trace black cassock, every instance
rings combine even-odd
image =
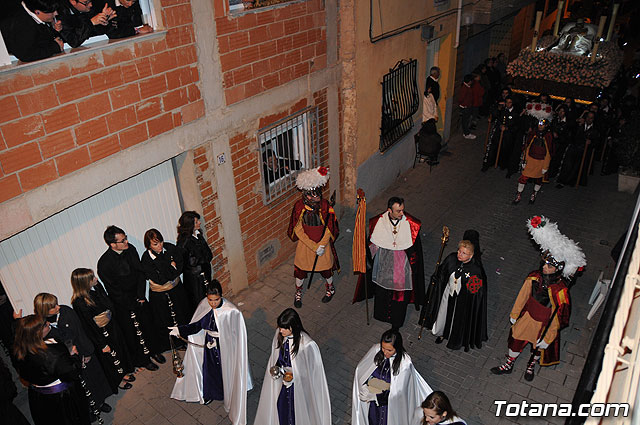
[[[57,318],[57,322],[52,323],[50,332],[47,337],[55,339],[56,341],[65,345],[70,350],[75,345],[80,358],[90,359],[85,364],[81,371],[86,384],[91,392],[91,398],[96,404],[97,409],[104,403],[105,399],[114,393],[108,382],[102,367],[95,352],[93,344],[86,334],[83,326],[77,314],[71,307],[64,305],[60,305],[60,310]]]
[[[118,386],[125,374],[132,373],[134,368],[130,360],[129,354],[115,317],[111,315],[111,320],[103,328],[99,327],[94,318],[107,311],[113,312],[113,305],[99,282],[89,293],[93,306],[80,298],[74,300],[72,304],[73,308],[79,317],[87,335],[95,347],[95,353],[99,359],[113,393],[117,393]],[[102,351],[106,346],[110,347],[111,353]]]
[[[24,359],[16,361],[17,366],[20,377],[31,384],[42,387],[50,384],[59,379],[62,383],[51,387],[46,390],[39,390],[34,387],[29,387],[28,394],[30,411],[35,425],[90,425],[88,404],[80,383],[80,360],[70,356],[65,345],[58,343],[48,344],[46,349],[35,354],[27,353]]]
[[[446,307],[446,320],[444,324],[443,338],[448,339],[447,347],[451,349],[458,349],[464,347],[466,351],[470,348],[481,348],[482,342],[488,340],[487,329],[487,277],[481,262],[475,257],[465,265],[457,259],[457,252],[448,255],[439,267],[438,272],[434,279],[434,286],[428,294],[425,327],[433,327],[442,308]],[[453,275],[460,280],[460,291],[455,296],[448,295],[445,299],[447,306],[442,305],[443,295],[452,276]]]
[[[200,231],[196,237],[192,235],[178,240],[178,247],[184,250],[184,258],[183,281],[190,303],[191,311],[189,312],[193,313],[199,304],[206,295],[205,288],[205,280],[211,283],[212,273],[211,262],[213,256],[208,244]]]
[[[116,322],[120,328],[134,366],[145,367],[150,361],[150,355],[161,352],[160,343],[154,331],[152,314],[149,304],[146,300],[146,280],[136,248],[130,242],[127,249],[119,253],[110,248],[99,258],[97,272],[114,305]],[[134,326],[137,321],[138,327]],[[139,299],[145,301],[140,303]]]
[[[153,287],[150,288],[149,297],[154,320],[154,331],[159,338],[160,349],[166,352],[170,347],[168,327],[188,324],[190,320],[190,314],[189,301],[184,286],[179,279],[183,266],[183,253],[175,245],[165,242],[163,252],[158,254],[153,253],[154,259],[151,255],[150,250],[146,250],[143,254],[141,260],[142,267],[146,278],[158,285],[164,285],[177,279],[177,284],[172,289],[165,291],[154,291]],[[176,262],[176,268],[171,265],[172,261]]]

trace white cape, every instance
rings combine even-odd
[[[399,425],[420,424],[424,415],[420,406],[426,397],[432,392],[431,388],[417,371],[412,363],[410,356],[405,353],[400,365],[398,374],[394,376],[392,367],[389,399],[388,400],[388,418],[387,425]],[[376,368],[374,357],[380,350],[379,342],[370,349],[357,366],[353,383],[352,398],[352,425],[368,425],[369,402],[362,402],[359,397],[359,389],[369,378]]]
[[[247,336],[245,324],[242,314],[232,303],[223,298],[222,306],[214,310],[216,324],[218,328],[223,379],[224,401],[224,406],[233,425],[247,425],[246,412],[247,391],[251,390],[253,386],[249,366],[247,344]],[[203,394],[203,378],[202,371],[204,352],[204,348],[189,343],[183,360],[184,370],[184,377],[177,379],[170,398],[192,402],[204,403]],[[191,323],[197,322],[211,310],[207,297],[200,302],[193,316]],[[205,345],[205,329],[188,337],[189,341],[201,345]]]
[[[293,356],[291,361],[294,379],[294,408],[296,425],[331,425],[331,408],[327,383],[320,351],[317,345],[308,334],[302,332],[297,355]],[[277,406],[277,401],[282,385],[282,378],[274,380],[268,370],[277,363],[279,352],[277,341],[279,330],[277,329],[272,344],[271,354],[267,365],[254,425],[279,425]]]

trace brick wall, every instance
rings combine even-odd
[[[295,249],[295,244],[288,239],[286,233],[293,204],[301,197],[295,186],[277,200],[268,205],[263,204],[263,183],[261,179],[258,142],[255,134],[240,133],[230,139],[230,146],[238,204],[238,209],[249,283],[257,281],[263,269],[277,265],[290,257]],[[322,165],[328,165],[328,141],[326,88],[313,94],[313,104],[318,106],[319,139]],[[299,111],[308,105],[307,99],[303,99],[290,107],[275,114],[260,119],[259,129],[280,119]],[[257,252],[271,240],[278,240],[280,247],[274,258],[260,268],[257,261]],[[328,194],[328,184],[326,189],[325,198]]]
[[[230,275],[228,265],[228,259],[224,250],[225,244],[225,240],[223,234],[221,219],[216,210],[216,205],[218,202],[218,197],[217,188],[211,184],[215,180],[212,153],[208,149],[210,145],[207,144],[194,149],[194,163],[196,171],[196,178],[201,197],[203,216],[203,221],[205,224],[205,236],[213,254],[212,265],[213,277],[219,280],[225,292],[229,289],[230,279]]]
[[[102,159],[194,120],[204,115],[204,104],[197,84],[199,79],[190,0],[161,0],[161,11],[167,34],[150,39],[137,41],[131,40],[119,45],[25,67],[17,72],[0,72],[0,203],[48,183]]]
[[[225,97],[227,106],[326,67],[326,31],[324,3],[322,0],[309,0],[300,2],[282,3],[276,6],[255,9],[239,14],[230,14],[228,10],[228,0],[214,0],[217,37],[224,81]]]

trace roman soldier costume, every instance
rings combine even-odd
[[[515,361],[527,344],[531,343],[532,353],[524,378],[529,381],[534,380],[535,366],[539,359],[541,367],[559,364],[560,331],[568,325],[571,307],[569,292],[567,282],[574,274],[586,265],[585,256],[576,243],[559,232],[557,225],[543,216],[536,216],[528,220],[528,229],[535,242],[539,244],[543,252],[541,268],[528,274],[510,313],[511,328],[508,341],[509,352],[505,363],[500,366],[492,368],[491,372],[498,375],[511,373]]]
[[[524,165],[518,183],[517,192],[512,204],[516,204],[521,201],[522,193],[527,182],[531,178],[534,182],[534,190],[528,203],[533,204],[540,189],[542,184],[542,178],[547,173],[551,161],[553,145],[552,141],[553,137],[551,132],[548,129],[548,121],[551,114],[551,107],[539,104],[535,104],[531,109],[529,103],[527,106],[527,113],[539,119],[538,123],[537,130],[530,130],[523,148]],[[540,105],[541,109],[535,109]]]
[[[328,303],[336,292],[333,283],[333,271],[339,271],[339,263],[334,243],[339,233],[338,222],[332,205],[326,200],[322,198],[322,188],[327,182],[329,178],[329,171],[325,166],[299,172],[296,179],[296,186],[302,193],[302,198],[294,204],[287,232],[288,237],[297,244],[294,262],[294,272],[296,288],[294,306],[299,309],[302,305],[302,290],[303,282],[309,271],[317,272],[326,279],[326,292],[321,302]]]

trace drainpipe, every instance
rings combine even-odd
[[[456,49],[459,47],[460,35],[461,24],[462,16],[462,12],[463,0],[458,0],[457,17],[456,35],[456,39],[454,48]]]

